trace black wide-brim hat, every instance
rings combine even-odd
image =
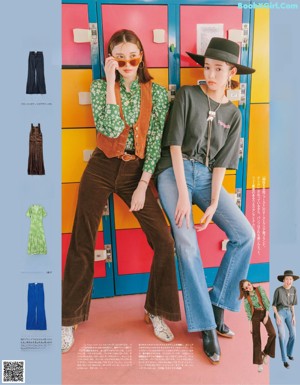
[[[289,276],[293,277],[294,281],[295,280],[299,279],[299,276],[295,275],[294,275],[292,270],[288,270],[284,271],[284,274],[282,275],[277,276],[277,279],[282,282],[283,282],[283,281],[286,276]]]
[[[205,58],[209,58],[212,59],[226,62],[233,65],[237,68],[237,74],[250,74],[256,71],[255,69],[245,66],[238,64],[240,48],[238,44],[230,40],[223,38],[215,37],[211,39],[209,44],[204,54],[205,55],[200,55],[188,52],[186,52],[191,58],[203,67],[204,65]]]

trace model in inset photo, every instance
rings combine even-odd
[[[268,364],[268,356],[274,358],[275,356],[275,349],[276,333],[269,315],[270,302],[263,287],[259,286],[255,287],[249,280],[244,279],[239,282],[240,294],[239,300],[244,298],[244,307],[249,321],[250,331],[252,335],[253,345],[253,364],[258,365],[258,372],[263,372],[263,364]],[[261,330],[260,326],[261,322],[265,326],[268,336],[267,343],[262,351]]]
[[[272,306],[273,308],[277,326],[282,359],[284,367],[288,369],[290,367],[288,360],[294,361],[293,352],[296,336],[296,320],[294,306],[297,305],[297,292],[292,283],[300,277],[293,274],[293,270],[286,270],[283,275],[277,276],[277,279],[284,284],[277,288],[274,293]]]

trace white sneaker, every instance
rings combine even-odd
[[[155,316],[149,313],[145,310],[145,322],[149,324],[151,320],[154,329],[154,333],[157,338],[164,342],[171,342],[174,338],[174,336],[170,329],[166,324],[162,318],[161,316]]]
[[[258,365],[258,372],[262,372],[263,370],[263,365]]]
[[[62,336],[61,347],[62,353],[65,353],[69,351],[73,345],[74,343],[74,333],[73,335],[74,330],[74,326],[62,326]]]

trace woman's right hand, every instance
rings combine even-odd
[[[116,74],[115,72],[118,68],[118,63],[112,56],[108,56],[105,61],[105,65],[104,69],[106,77],[107,84],[114,84],[116,79]]]
[[[175,222],[179,229],[181,227],[184,219],[185,217],[187,229],[190,225],[190,218],[191,206],[190,201],[188,195],[183,195],[185,196],[179,196],[175,212]]]
[[[276,318],[276,324],[279,325],[281,324],[281,319],[279,315],[277,315]]]

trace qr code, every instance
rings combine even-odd
[[[25,361],[23,360],[2,360],[2,383],[25,383]]]

